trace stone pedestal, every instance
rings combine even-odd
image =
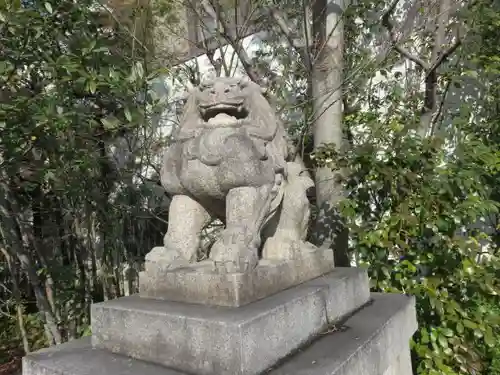
[[[346,320],[314,337],[312,344],[305,346],[262,373],[274,375],[412,375],[409,359],[409,339],[416,329],[414,299],[403,295],[383,294],[372,294],[370,303]],[[27,355],[23,361],[23,375],[138,375],[189,375],[187,373],[150,362],[134,359],[92,346],[90,336],[82,339]]]
[[[258,374],[263,371],[324,330],[333,322],[361,307],[369,301],[368,282],[365,272],[357,269],[340,269],[267,298],[238,308],[216,307],[142,298],[138,296],[127,297],[92,306],[92,329],[94,346],[139,359],[160,364],[190,373],[214,375]]]
[[[333,255],[332,250],[305,252],[299,259],[283,260],[274,260],[262,259],[253,271],[246,273],[222,273],[214,267],[214,263],[210,261],[195,263],[188,267],[172,270],[165,269],[161,263],[146,262],[146,271],[141,273],[140,292],[141,296],[166,300],[202,304],[206,305],[240,307],[320,276],[329,272],[334,268]]]
[[[334,268],[326,262],[321,263],[309,262],[309,269],[302,264],[302,274],[288,263],[265,264],[255,273],[262,277],[266,274],[272,279],[286,286],[279,292],[268,279],[262,280],[255,276],[223,275],[206,271],[197,273],[196,269],[177,270],[170,275],[157,271],[146,276],[169,281],[160,289],[154,289],[152,284],[141,289],[141,294],[92,305],[92,336],[28,355],[23,360],[23,375],[125,375],[129,374],[154,375],[195,374],[204,375],[310,374],[375,375],[412,375],[409,357],[409,340],[416,328],[414,299],[403,295],[385,294],[370,294],[366,271],[354,268]],[[185,295],[174,290],[182,281]],[[290,275],[280,275],[280,270],[290,271]]]

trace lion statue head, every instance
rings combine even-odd
[[[187,101],[178,126],[172,134],[173,142],[165,154],[162,171],[162,184],[170,194],[180,194],[187,191],[194,195],[199,194],[221,196],[228,188],[255,184],[272,183],[277,178],[286,179],[287,162],[290,155],[286,130],[264,95],[266,90],[245,78],[219,78],[203,82],[197,87],[191,87],[188,91]],[[202,169],[203,175],[197,175]]]
[[[217,77],[219,78],[202,82],[198,87],[191,87],[188,91],[187,100],[179,126],[173,136],[174,140],[181,141],[195,137],[205,130],[216,128],[245,128],[250,136],[266,141],[270,141],[276,138],[286,138],[286,132],[281,121],[277,118],[273,109],[265,96],[266,90],[255,83],[246,78]]]

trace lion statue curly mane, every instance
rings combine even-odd
[[[290,258],[296,256],[299,248],[303,247],[309,215],[309,205],[305,191],[314,185],[302,163],[290,151],[286,130],[265,97],[263,88],[247,79],[227,78],[218,78],[211,81],[207,81],[190,90],[180,123],[172,135],[173,143],[165,152],[161,172],[161,184],[172,198],[169,213],[169,224],[163,247],[154,249],[148,256],[165,257],[174,269],[196,261],[202,229],[214,218],[220,218],[225,224],[225,229],[210,251],[210,259],[229,272],[246,272],[258,264],[260,256],[272,258]]]

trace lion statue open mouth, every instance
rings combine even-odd
[[[292,258],[304,243],[309,215],[309,203],[305,191],[314,185],[300,159],[296,159],[290,152],[286,131],[263,94],[264,90],[258,85],[245,79],[227,78],[219,78],[203,83],[190,91],[179,126],[173,133],[173,143],[165,152],[161,173],[161,184],[172,197],[169,214],[169,224],[163,247],[153,249],[148,258],[159,257],[170,262],[172,268],[181,267],[196,261],[202,229],[214,218],[220,218],[225,224],[225,229],[210,251],[210,259],[229,272],[244,272],[252,269],[259,263],[259,249],[263,257],[274,258]]]
[[[244,104],[244,100],[228,100],[216,104],[212,103],[199,104],[200,115],[203,121],[208,125],[217,126],[217,124],[226,125],[242,126],[249,115],[248,111]]]

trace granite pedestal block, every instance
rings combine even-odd
[[[210,261],[194,263],[189,267],[171,270],[166,269],[161,263],[146,262],[146,271],[140,274],[140,296],[165,300],[213,305],[239,307],[266,297],[332,271],[334,267],[332,250],[315,250],[317,251],[304,252],[300,258],[291,260],[274,260],[262,259],[257,267],[249,273],[222,273],[214,267],[214,263]]]
[[[331,329],[318,335],[312,343],[284,359],[273,368],[265,370],[262,374],[282,375],[412,375],[409,359],[409,340],[417,328],[414,298],[395,294],[372,294],[372,302],[338,326],[339,330]],[[158,364],[150,363],[115,354],[109,351],[92,347],[89,337],[30,354],[23,359],[23,375],[187,375],[186,373],[167,368]]]
[[[93,346],[138,359],[159,364],[190,373],[208,375],[254,375],[262,372],[341,318],[366,304],[369,299],[368,278],[365,271],[353,268],[345,269],[337,268],[333,272],[250,304],[237,308],[191,304],[130,296],[94,305],[92,309]]]

